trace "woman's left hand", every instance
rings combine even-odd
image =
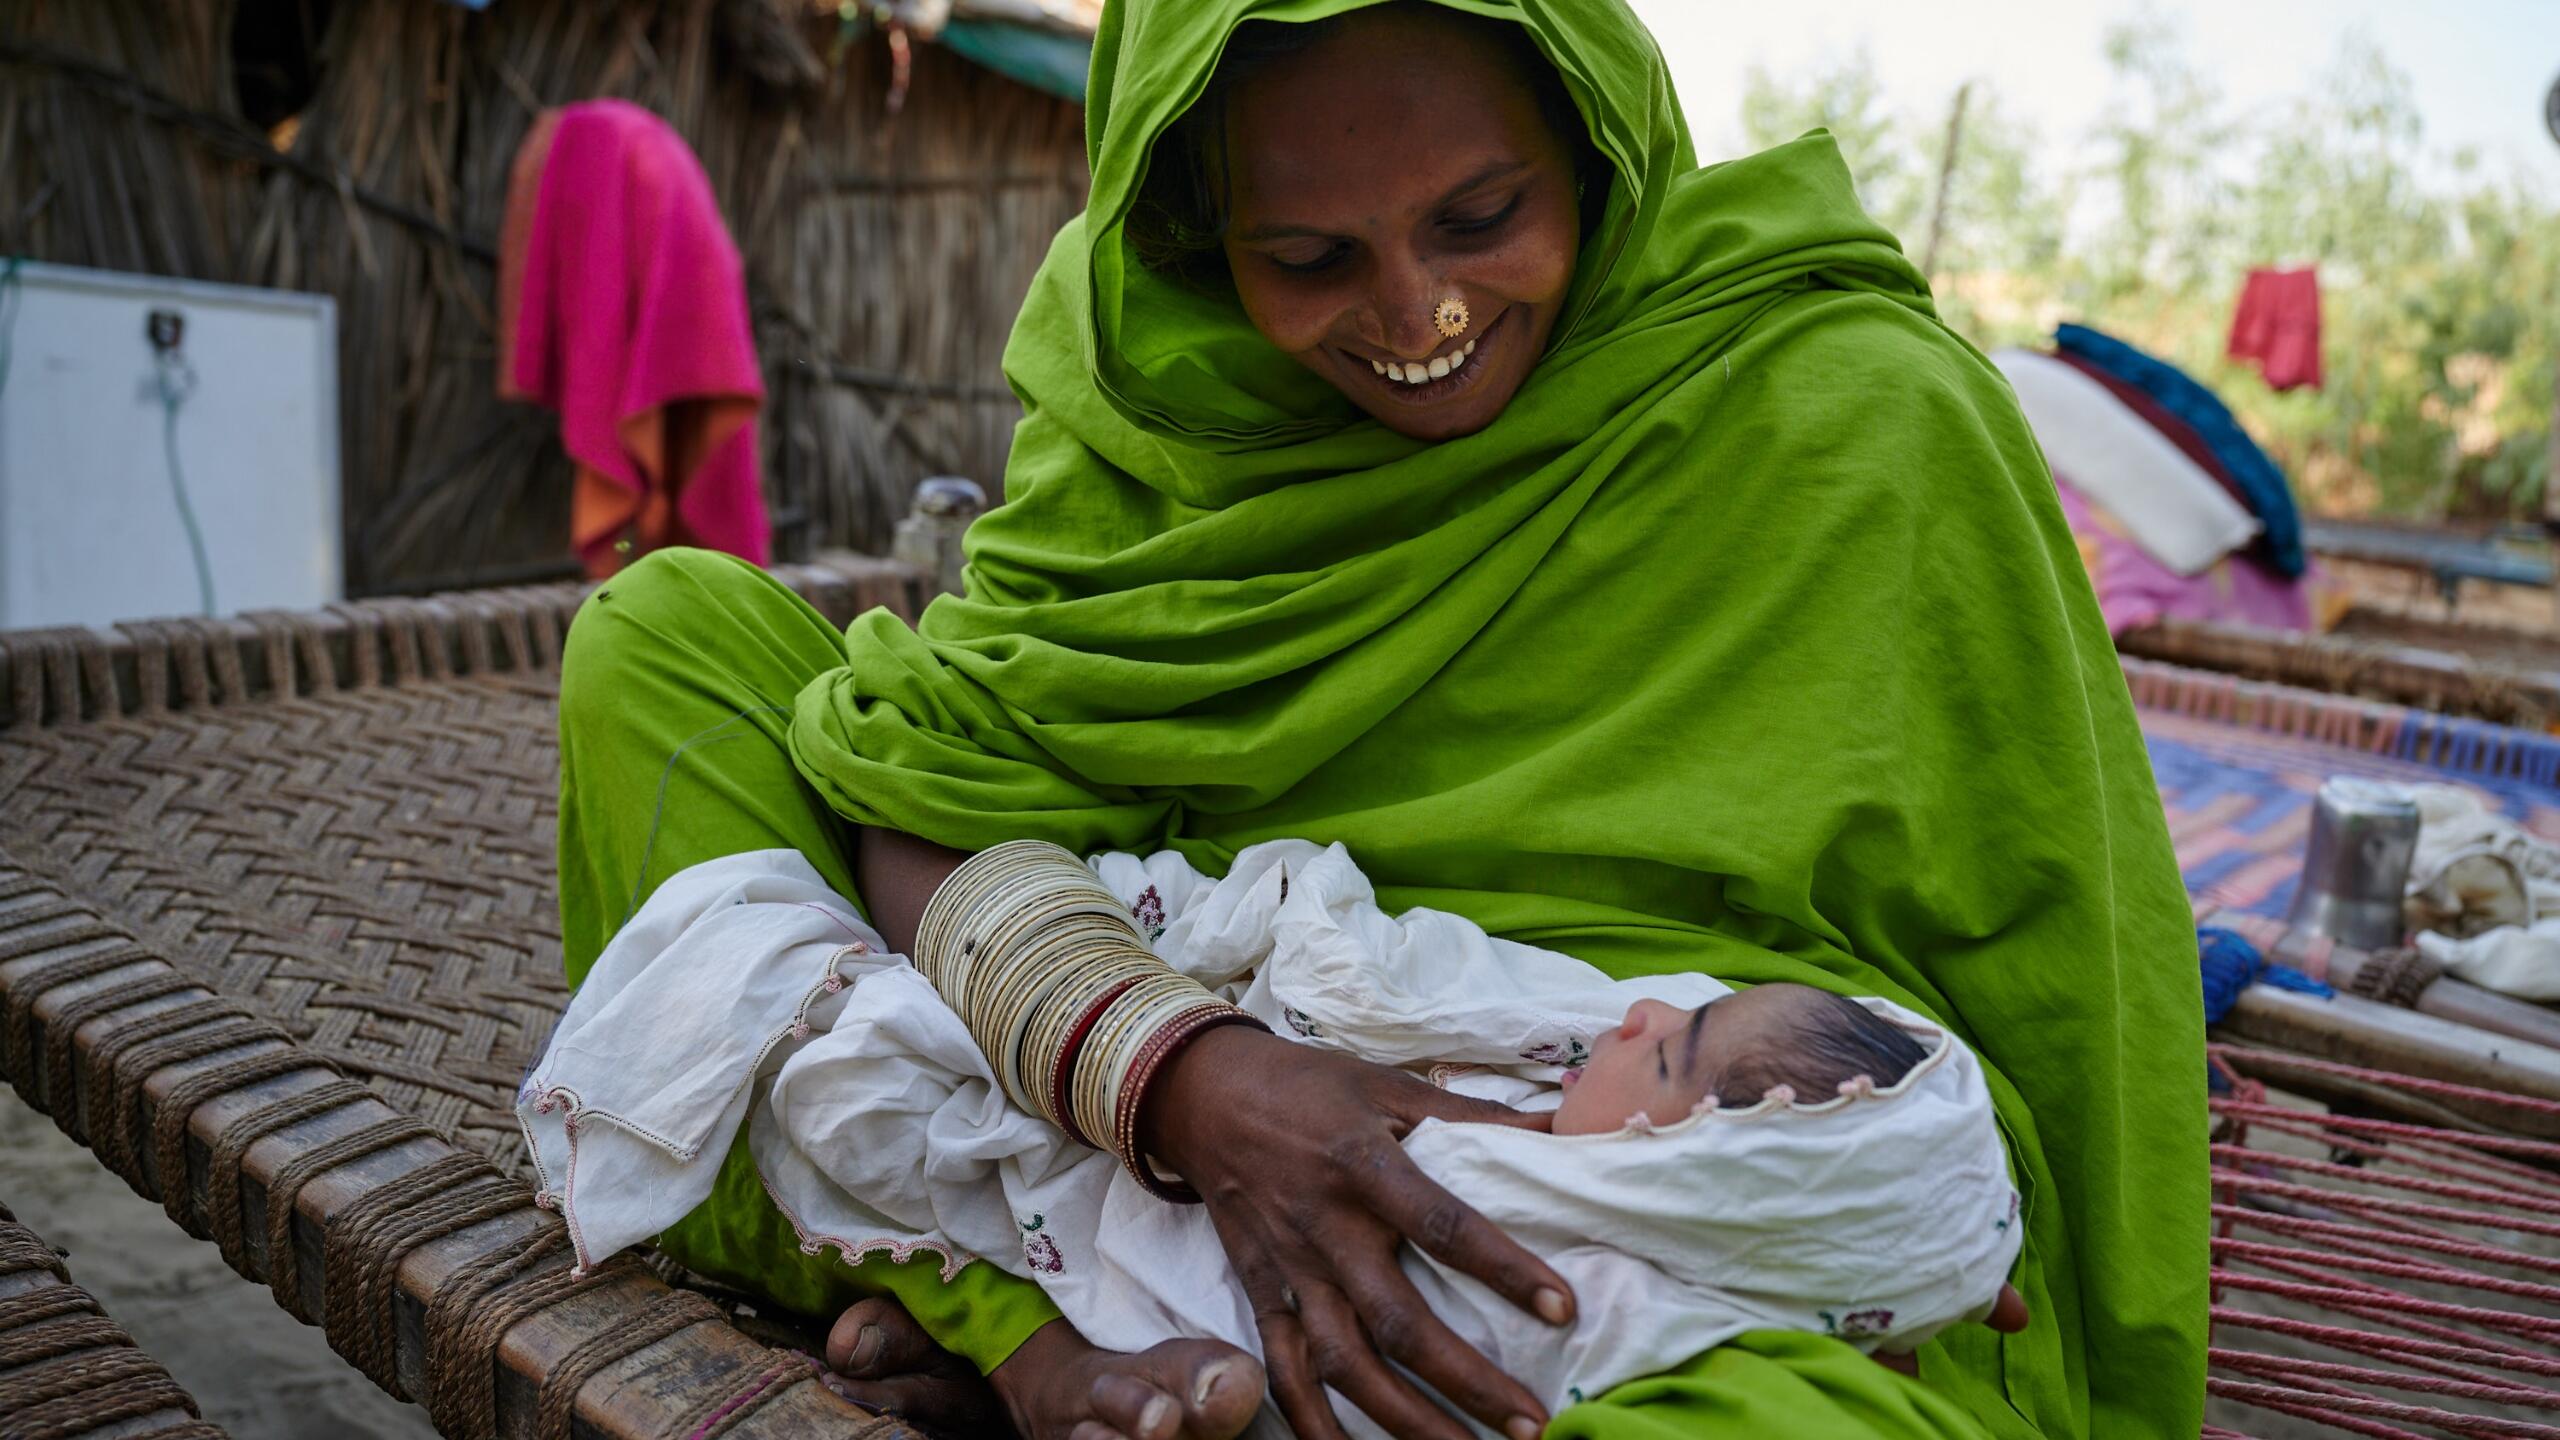
[[[1397,1261],[1407,1242],[1557,1326],[1572,1320],[1571,1292],[1547,1265],[1421,1171],[1399,1142],[1426,1118],[1544,1128],[1549,1119],[1446,1093],[1410,1075],[1337,1052],[1301,1046],[1240,1026],[1199,1036],[1149,1091],[1142,1139],[1204,1196],[1222,1244],[1253,1305],[1273,1397],[1296,1434],[1311,1440],[1342,1436],[1325,1389],[1342,1395],[1399,1440],[1465,1440],[1468,1431],[1413,1382],[1413,1376],[1498,1433],[1534,1440],[1547,1419],[1538,1400],[1435,1317]]]
[[[1991,1312],[1981,1323],[2000,1333],[2017,1333],[2024,1330],[2030,1322],[2030,1313],[2022,1295],[2012,1285],[2004,1284]],[[1918,1364],[1915,1354],[1889,1355],[1879,1351],[1871,1357],[1892,1370],[1917,1378]]]

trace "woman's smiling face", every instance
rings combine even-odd
[[[1394,431],[1434,442],[1487,426],[1520,388],[1545,348],[1574,271],[1580,231],[1572,152],[1543,113],[1521,58],[1487,30],[1430,7],[1396,4],[1354,13],[1325,38],[1258,71],[1238,86],[1227,107],[1225,258],[1244,309],[1259,332]],[[1454,339],[1434,324],[1435,309],[1451,297],[1463,301],[1468,323]]]

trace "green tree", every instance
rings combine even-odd
[[[2229,113],[2167,22],[2146,16],[2106,33],[2111,107],[2086,138],[2087,162],[2051,187],[2033,163],[2046,139],[2011,117],[1989,85],[1974,83],[1951,172],[1932,280],[1947,321],[1982,345],[2045,343],[2055,318],[2081,319],[2171,359],[2216,389],[2317,508],[2481,517],[2537,515],[2548,483],[2555,357],[2560,355],[2560,205],[2521,184],[2484,177],[2475,158],[2434,163],[2407,79],[2369,38],[2351,33],[2293,102],[2242,117]],[[1755,69],[1741,101],[1744,133],[1759,146],[1823,125],[1837,137],[1869,209],[1917,251],[1923,247],[1944,159],[1947,113],[1897,113],[1866,54],[1791,84]],[[2322,388],[2279,394],[2222,354],[2240,281],[2252,265],[2318,264],[2321,268],[2326,371]]]
[[[2113,79],[2110,108],[2092,136],[2101,157],[2096,177],[2111,209],[2087,257],[2087,274],[2103,294],[2116,295],[2162,285],[2184,290],[2207,281],[2226,233],[2225,209],[2229,185],[2220,168],[2235,138],[2235,126],[2223,116],[2218,94],[2186,58],[2178,30],[2155,14],[2111,26],[2102,44]]]
[[[1906,237],[1923,216],[1929,193],[1909,142],[1908,127],[1889,111],[1870,55],[1862,49],[1849,61],[1817,73],[1800,87],[1788,87],[1756,64],[1748,73],[1741,102],[1741,121],[1749,150],[1765,149],[1818,128],[1829,129],[1852,173],[1862,206],[1889,228]]]
[[[1744,133],[1752,149],[1781,143],[1817,127],[1830,130],[1856,180],[1862,204],[1920,259],[1944,162],[1945,116],[1907,117],[1889,110],[1870,56],[1861,51],[1848,61],[1816,73],[1799,86],[1786,85],[1758,66],[1749,73],[1741,104]],[[1992,87],[1977,81],[1971,88],[1947,192],[1957,201],[1947,208],[1936,260],[1939,273],[2030,275],[2052,267],[2060,253],[2062,202],[2036,175],[2031,159],[2040,136],[2009,113]],[[1960,287],[1941,292],[1942,307],[1960,328],[1999,323],[1977,313],[1973,297]]]

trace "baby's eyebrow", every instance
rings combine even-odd
[[[1685,1078],[1694,1068],[1707,1007],[1702,1005],[1695,1010],[1686,1037],[1682,1070]]]

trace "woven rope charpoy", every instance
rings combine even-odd
[[[497,1434],[499,1340],[573,1300],[621,1321],[645,1309],[665,1355],[711,1334],[709,1301],[670,1300],[627,1258],[578,1274],[560,1220],[525,1205],[469,1222],[504,1193],[481,1168],[441,1161],[447,1140],[521,1181],[512,1096],[564,1001],[551,866],[556,665],[577,589],[546,587],[223,621],[0,637],[0,1070],[213,1241],[245,1275],[288,1271],[337,1339],[378,1362],[400,1271],[429,1251],[454,1261],[426,1295],[421,1400],[446,1436]],[[2317,1343],[2403,1380],[2545,1387],[2560,1381],[2560,1349],[2537,1285],[2560,1283],[2547,1260],[2509,1263],[2442,1248],[2547,1239],[2551,1151],[2518,1151],[2509,1137],[2279,1106],[2242,1088],[2214,1103],[2218,1118],[2249,1128],[2214,1156],[2219,1220],[2235,1228],[2217,1250],[2216,1394],[2344,1415],[2371,1434],[2418,1423],[2373,1407],[2458,1408],[2476,1401],[2339,1376],[2249,1348],[2253,1334]],[[2127,661],[2144,704],[2247,736],[2296,736],[2482,776],[2560,774],[2560,744],[2472,722]],[[712,1440],[807,1400],[816,1382],[803,1360],[763,1351],[649,1422],[653,1433]],[[585,1380],[646,1364],[632,1329],[545,1371],[541,1416],[561,1424]],[[877,602],[914,614],[913,576],[835,578],[784,571],[837,624]],[[1083,1013],[1049,1015],[1030,1051],[1074,1049],[1073,1081],[1116,997],[1093,990]],[[346,1134],[336,1166],[269,1165],[263,1204],[247,1163],[260,1146],[313,1151],[313,1134]],[[2501,1282],[2437,1300],[2439,1281],[2350,1265],[2441,1266]],[[2271,1084],[2318,1062],[2225,1054],[2228,1069]],[[1119,1144],[1121,1105],[1092,1096],[1084,1108],[1096,1142]],[[2319,1170],[2332,1145],[2382,1147],[2394,1158]],[[2402,1076],[2351,1080],[2465,1105]],[[1051,1073],[1037,1113],[1078,1114]],[[157,1177],[203,1172],[202,1204]],[[2275,1149],[2280,1124],[2311,1127],[2294,1154]],[[1134,1096],[1143,1046],[1115,1061]],[[98,1045],[75,1045],[64,1016],[85,1017]],[[93,1313],[61,1298],[54,1322]],[[377,1169],[391,1179],[358,1187],[345,1177]],[[2520,1432],[2466,1417],[2476,1434]],[[1045,1078],[1017,1057],[1016,1080]]]
[[[307,1319],[376,1383],[401,1394],[396,1319],[402,1265],[431,1247],[455,1261],[426,1294],[419,1398],[446,1436],[495,1436],[500,1420],[495,1356],[502,1337],[573,1299],[612,1290],[602,1333],[546,1364],[532,1402],[537,1434],[563,1436],[581,1387],[651,1347],[689,1346],[720,1313],[705,1297],[667,1291],[627,1257],[576,1273],[562,1222],[532,1205],[511,1096],[564,1002],[550,857],[556,667],[581,587],[549,586],[420,600],[358,602],[326,611],[0,635],[0,1056],[0,1072],[122,1177]],[[686,1403],[723,1435],[808,1392],[805,1361],[729,1339]],[[888,567],[778,571],[839,624],[875,605],[917,609],[917,578]],[[288,1147],[252,1201],[250,1153],[269,1140]],[[848,1419],[847,1434],[889,1436],[895,1425]],[[315,1236],[312,1187],[330,1195]],[[195,1172],[202,1190],[159,1182]]]
[[[2360,1087],[2365,1095],[2478,1105],[2560,1122],[2560,1104],[2274,1051],[2216,1044],[2210,1050],[2220,1089],[2213,1099],[2214,1267],[2209,1392],[2223,1401],[2361,1434],[2406,1437],[2412,1423],[2463,1435],[2552,1436],[2560,1424],[2517,1418],[2519,1411],[2560,1418],[2560,1171],[2560,1143],[2276,1103],[2268,1090],[2331,1083]],[[2247,1440],[2243,1432],[2208,1424],[2204,1440]],[[2348,1357],[2345,1362],[2309,1357],[2314,1347]]]
[[[2519,779],[2543,786],[2560,786],[2560,738],[2517,728],[2338,695],[2316,693],[2226,673],[2193,670],[2127,656],[2121,663],[2136,703],[2142,709],[2198,718],[2241,730],[2250,730],[2401,759],[2465,775]]]
[[[638,1278],[637,1262],[622,1258],[583,1275],[573,1270],[561,1222],[534,1208],[525,1185],[472,1154],[442,1149],[431,1126],[390,1111],[274,1026],[179,977],[144,946],[0,855],[0,964],[56,953],[67,936],[76,951],[17,971],[6,988],[6,1062],[23,1095],[54,1101],[58,1120],[80,1108],[59,1101],[89,1095],[87,1138],[101,1158],[146,1196],[187,1171],[188,1127],[198,1107],[243,1087],[300,1074],[313,1088],[252,1107],[221,1126],[209,1147],[209,1214],[200,1217],[181,1183],[162,1199],[194,1234],[212,1234],[231,1263],[253,1274],[241,1221],[239,1157],[261,1137],[360,1104],[381,1116],[291,1157],[268,1176],[264,1252],[270,1285],[291,1314],[320,1321],[333,1347],[389,1393],[405,1398],[397,1356],[397,1271],[418,1248],[507,1216],[532,1223],[532,1233],[457,1267],[427,1298],[427,1406],[444,1434],[471,1440],[498,1434],[492,1352],[512,1327],[581,1292]],[[23,1353],[30,1363],[0,1376],[0,1408],[10,1436],[70,1436],[112,1418],[186,1407],[184,1396],[139,1351],[106,1349],[107,1329],[58,1323],[79,1305],[55,1295],[0,1305],[0,1367]],[[596,1331],[549,1367],[535,1401],[534,1435],[567,1440],[572,1406],[586,1382],[644,1349],[722,1315],[705,1296],[660,1288],[615,1326]],[[441,1152],[339,1205],[321,1234],[324,1314],[307,1313],[295,1221],[304,1187],[325,1174],[420,1141]],[[53,1253],[0,1226],[0,1269],[61,1269]],[[144,1118],[146,1084],[188,1067]],[[26,1044],[38,1005],[49,997],[41,1051]],[[740,1418],[781,1393],[768,1376],[749,1381],[759,1398]],[[82,1047],[71,1043],[72,1032],[96,1020],[106,1027]],[[9,1335],[14,1323],[47,1325],[36,1341]],[[210,1428],[154,1433],[211,1436]]]
[[[1141,1154],[1136,1129],[1141,1100],[1156,1073],[1193,1038],[1219,1025],[1260,1023],[1167,966],[1148,949],[1125,908],[1072,853],[1046,842],[1018,841],[988,849],[960,865],[933,895],[918,926],[914,961],[975,1037],[1006,1093],[1018,1107],[1048,1119],[1077,1140],[1115,1153],[1142,1187],[1167,1200],[1195,1199],[1189,1190],[1163,1178]]]
[[[154,1440],[226,1440],[223,1429],[203,1420],[194,1399],[156,1361],[136,1348],[129,1334],[107,1316],[93,1295],[75,1284],[60,1254],[0,1205],[0,1281],[10,1282],[0,1297],[0,1432],[13,1440],[52,1440],[89,1434],[160,1414],[185,1417],[147,1428]],[[24,1284],[20,1276],[49,1276],[54,1283]]]

